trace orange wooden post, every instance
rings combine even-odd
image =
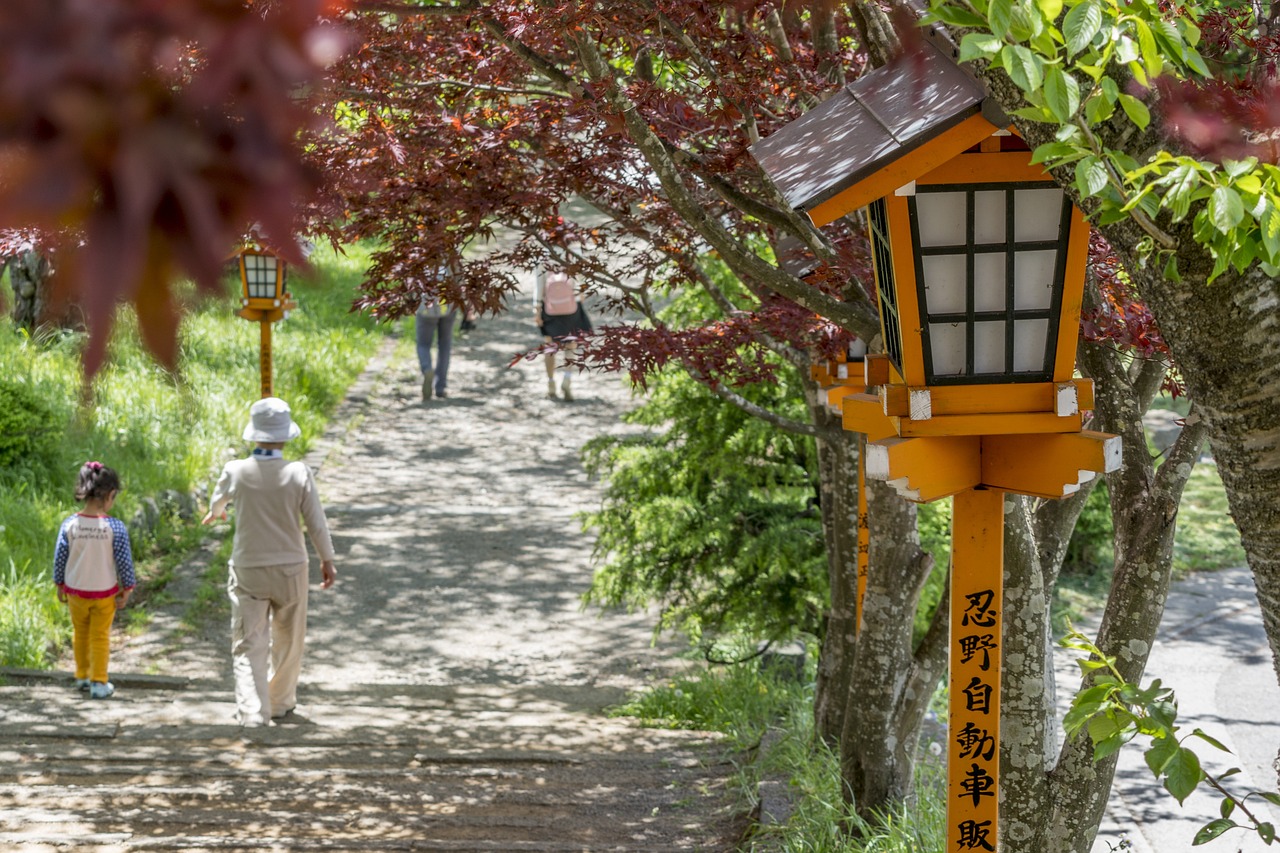
[[[947,813],[947,851],[996,851],[998,836],[999,720],[1000,710],[1002,578],[1003,566],[1003,492],[972,488],[953,497],[951,595]]]
[[[858,441],[858,468],[857,475],[858,505],[857,528],[857,568],[856,617],[855,634],[861,631],[863,620],[863,607],[869,571],[869,543],[870,539],[866,487],[866,453],[867,443],[865,435],[860,435]]]
[[[271,341],[272,335],[272,322],[265,314],[260,321],[260,356],[261,390],[262,398],[273,397],[272,364],[272,345]]]

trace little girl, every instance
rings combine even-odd
[[[84,510],[69,517],[60,526],[55,552],[54,579],[59,600],[68,603],[72,620],[76,688],[87,691],[91,699],[106,699],[114,693],[114,687],[108,680],[110,629],[117,609],[126,603],[136,583],[128,531],[121,521],[108,515],[121,486],[115,470],[91,460],[80,469],[75,498],[84,503]]]

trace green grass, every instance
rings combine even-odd
[[[1245,565],[1246,559],[1239,533],[1230,516],[1225,490],[1215,465],[1202,463],[1195,466],[1188,480],[1178,514],[1174,548],[1174,569],[1176,573],[1217,569]]]
[[[807,853],[940,853],[945,845],[944,781],[936,762],[922,762],[917,777],[917,791],[912,801],[867,823],[856,816],[842,800],[838,757],[816,739],[813,732],[812,653],[806,678],[802,683],[762,669],[757,660],[731,666],[704,667],[684,678],[670,680],[647,691],[614,710],[615,715],[635,716],[650,726],[716,731],[726,736],[726,747],[738,757],[754,755],[754,761],[740,761],[736,783],[746,812],[753,805],[761,779],[784,779],[794,810],[788,822],[757,828],[742,848],[749,851]]]
[[[133,311],[120,310],[107,365],[95,379],[91,404],[80,406],[81,373],[79,355],[84,335],[64,331],[33,337],[0,323],[0,377],[26,385],[51,411],[50,421],[30,452],[0,469],[0,665],[47,666],[69,636],[65,608],[56,604],[51,581],[53,545],[59,522],[77,508],[72,492],[77,471],[85,460],[98,459],[119,471],[124,487],[112,513],[129,524],[145,500],[169,490],[205,499],[223,462],[247,448],[240,438],[249,404],[260,395],[258,325],[234,317],[239,283],[228,281],[226,299],[197,299],[188,287],[179,293],[188,308],[180,328],[180,362],[177,376],[164,370],[140,347]],[[300,307],[274,329],[275,393],[288,401],[303,433],[285,452],[299,458],[319,435],[347,388],[392,328],[349,310],[368,252],[356,247],[345,257],[326,250],[317,251],[312,279],[291,276],[290,287]],[[199,540],[198,519],[167,514],[151,538],[134,533],[134,550],[140,573],[153,592],[160,590],[173,567]]]

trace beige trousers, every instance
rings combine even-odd
[[[245,726],[268,725],[273,716],[279,717],[294,708],[305,640],[308,587],[308,568],[306,563],[289,565],[240,568],[231,563],[227,588],[231,604],[233,670],[238,720]]]

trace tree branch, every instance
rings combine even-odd
[[[670,204],[721,256],[739,276],[757,281],[802,306],[824,316],[862,338],[869,340],[878,332],[878,317],[869,304],[843,303],[771,265],[739,243],[720,222],[696,202],[662,142],[632,102],[615,85],[613,71],[590,40],[580,32],[567,35],[575,46],[591,80],[604,86],[605,96],[613,108],[621,115],[631,137],[656,174]]]
[[[716,395],[747,413],[788,432],[816,437],[831,438],[833,433],[820,430],[816,425],[793,420],[749,401],[719,384],[713,385],[703,380],[690,369],[690,374],[697,378]]]

